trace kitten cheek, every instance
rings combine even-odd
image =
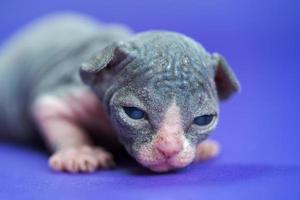
[[[195,157],[196,148],[192,145],[185,139],[184,145],[184,149],[176,156],[169,160],[169,163],[176,168],[182,168],[187,166],[192,163]]]
[[[188,153],[187,153],[183,156],[179,156],[174,158],[169,161],[170,165],[174,167],[175,168],[182,168],[187,166],[191,164],[195,157],[195,153],[194,152],[190,152]]]
[[[134,156],[135,159],[141,164],[146,167],[148,167],[150,165],[156,164],[162,158],[158,158],[158,157],[154,149],[153,150],[153,145],[150,143],[146,144],[144,144],[136,153]]]

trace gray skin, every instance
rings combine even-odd
[[[132,35],[132,31],[124,26],[116,24],[103,24],[88,17],[80,15],[67,13],[63,13],[46,16],[33,22],[20,31],[9,40],[3,44],[0,53],[0,89],[1,93],[0,104],[0,140],[16,141],[21,143],[30,144],[40,141],[39,129],[36,124],[33,118],[31,108],[37,98],[44,95],[49,94],[61,97],[66,96],[75,89],[86,88],[86,85],[80,80],[79,71],[82,63],[98,51],[114,41],[123,40],[128,38]]]
[[[40,96],[48,93],[57,96],[65,96],[75,88],[89,88],[95,93],[102,103],[118,135],[120,141],[131,155],[135,156],[139,149],[145,144],[150,142],[157,131],[167,109],[174,100],[180,108],[184,133],[191,145],[195,146],[207,138],[217,124],[219,111],[219,100],[226,99],[239,89],[238,80],[223,57],[218,54],[210,54],[198,43],[192,39],[179,33],[164,31],[149,31],[134,35],[128,28],[118,25],[104,25],[87,18],[75,16],[63,16],[59,15],[44,18],[30,26],[9,42],[3,49],[0,55],[0,106],[1,134],[0,138],[10,138],[28,143],[39,137],[37,127],[31,115],[30,109],[34,101]],[[140,120],[134,120],[128,117],[123,110],[123,106],[135,106],[145,111],[146,117]],[[212,113],[215,117],[212,123],[204,127],[198,126],[193,123],[194,117]]]

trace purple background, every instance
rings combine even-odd
[[[166,29],[180,32],[190,36],[201,42],[210,52],[218,51],[226,57],[242,83],[242,93],[221,105],[222,115],[218,128],[213,136],[222,143],[222,155],[211,161],[197,164],[177,173],[159,175],[149,174],[133,162],[123,165],[112,171],[101,171],[94,174],[79,175],[57,174],[50,171],[47,166],[47,155],[38,151],[6,144],[0,144],[0,199],[113,199],[192,199],[289,199],[300,199],[300,158],[299,154],[300,124],[298,119],[300,96],[299,91],[300,81],[299,77],[300,69],[300,1],[284,0],[240,0],[178,1],[117,1],[113,0],[103,1],[98,0],[82,1],[77,0],[69,1],[56,0],[46,1],[29,0],[25,1],[13,0],[0,0],[0,37],[1,43],[23,25],[40,16],[56,11],[77,11],[89,14],[105,22],[117,22],[125,24],[137,31],[153,29]]]

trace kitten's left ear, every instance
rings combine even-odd
[[[229,98],[232,94],[238,91],[240,91],[240,84],[236,76],[227,62],[224,57],[217,53],[213,53],[211,57],[213,59],[215,67],[215,77],[214,77],[217,89],[218,95],[220,100],[224,100]]]
[[[119,42],[113,42],[91,57],[86,63],[82,64],[81,68],[80,69],[80,74],[82,81],[88,85],[92,85],[96,83],[97,82],[106,81],[107,78],[112,78],[106,75],[110,74],[114,74],[118,71],[122,69],[121,68],[125,66],[124,62],[121,66],[121,63],[130,57],[129,53],[126,52],[123,48],[123,43]]]

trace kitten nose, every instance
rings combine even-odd
[[[181,140],[177,137],[179,136],[169,136],[165,137],[159,137],[155,145],[157,149],[164,157],[169,158],[174,156],[180,152],[183,148],[182,142],[179,141]]]

